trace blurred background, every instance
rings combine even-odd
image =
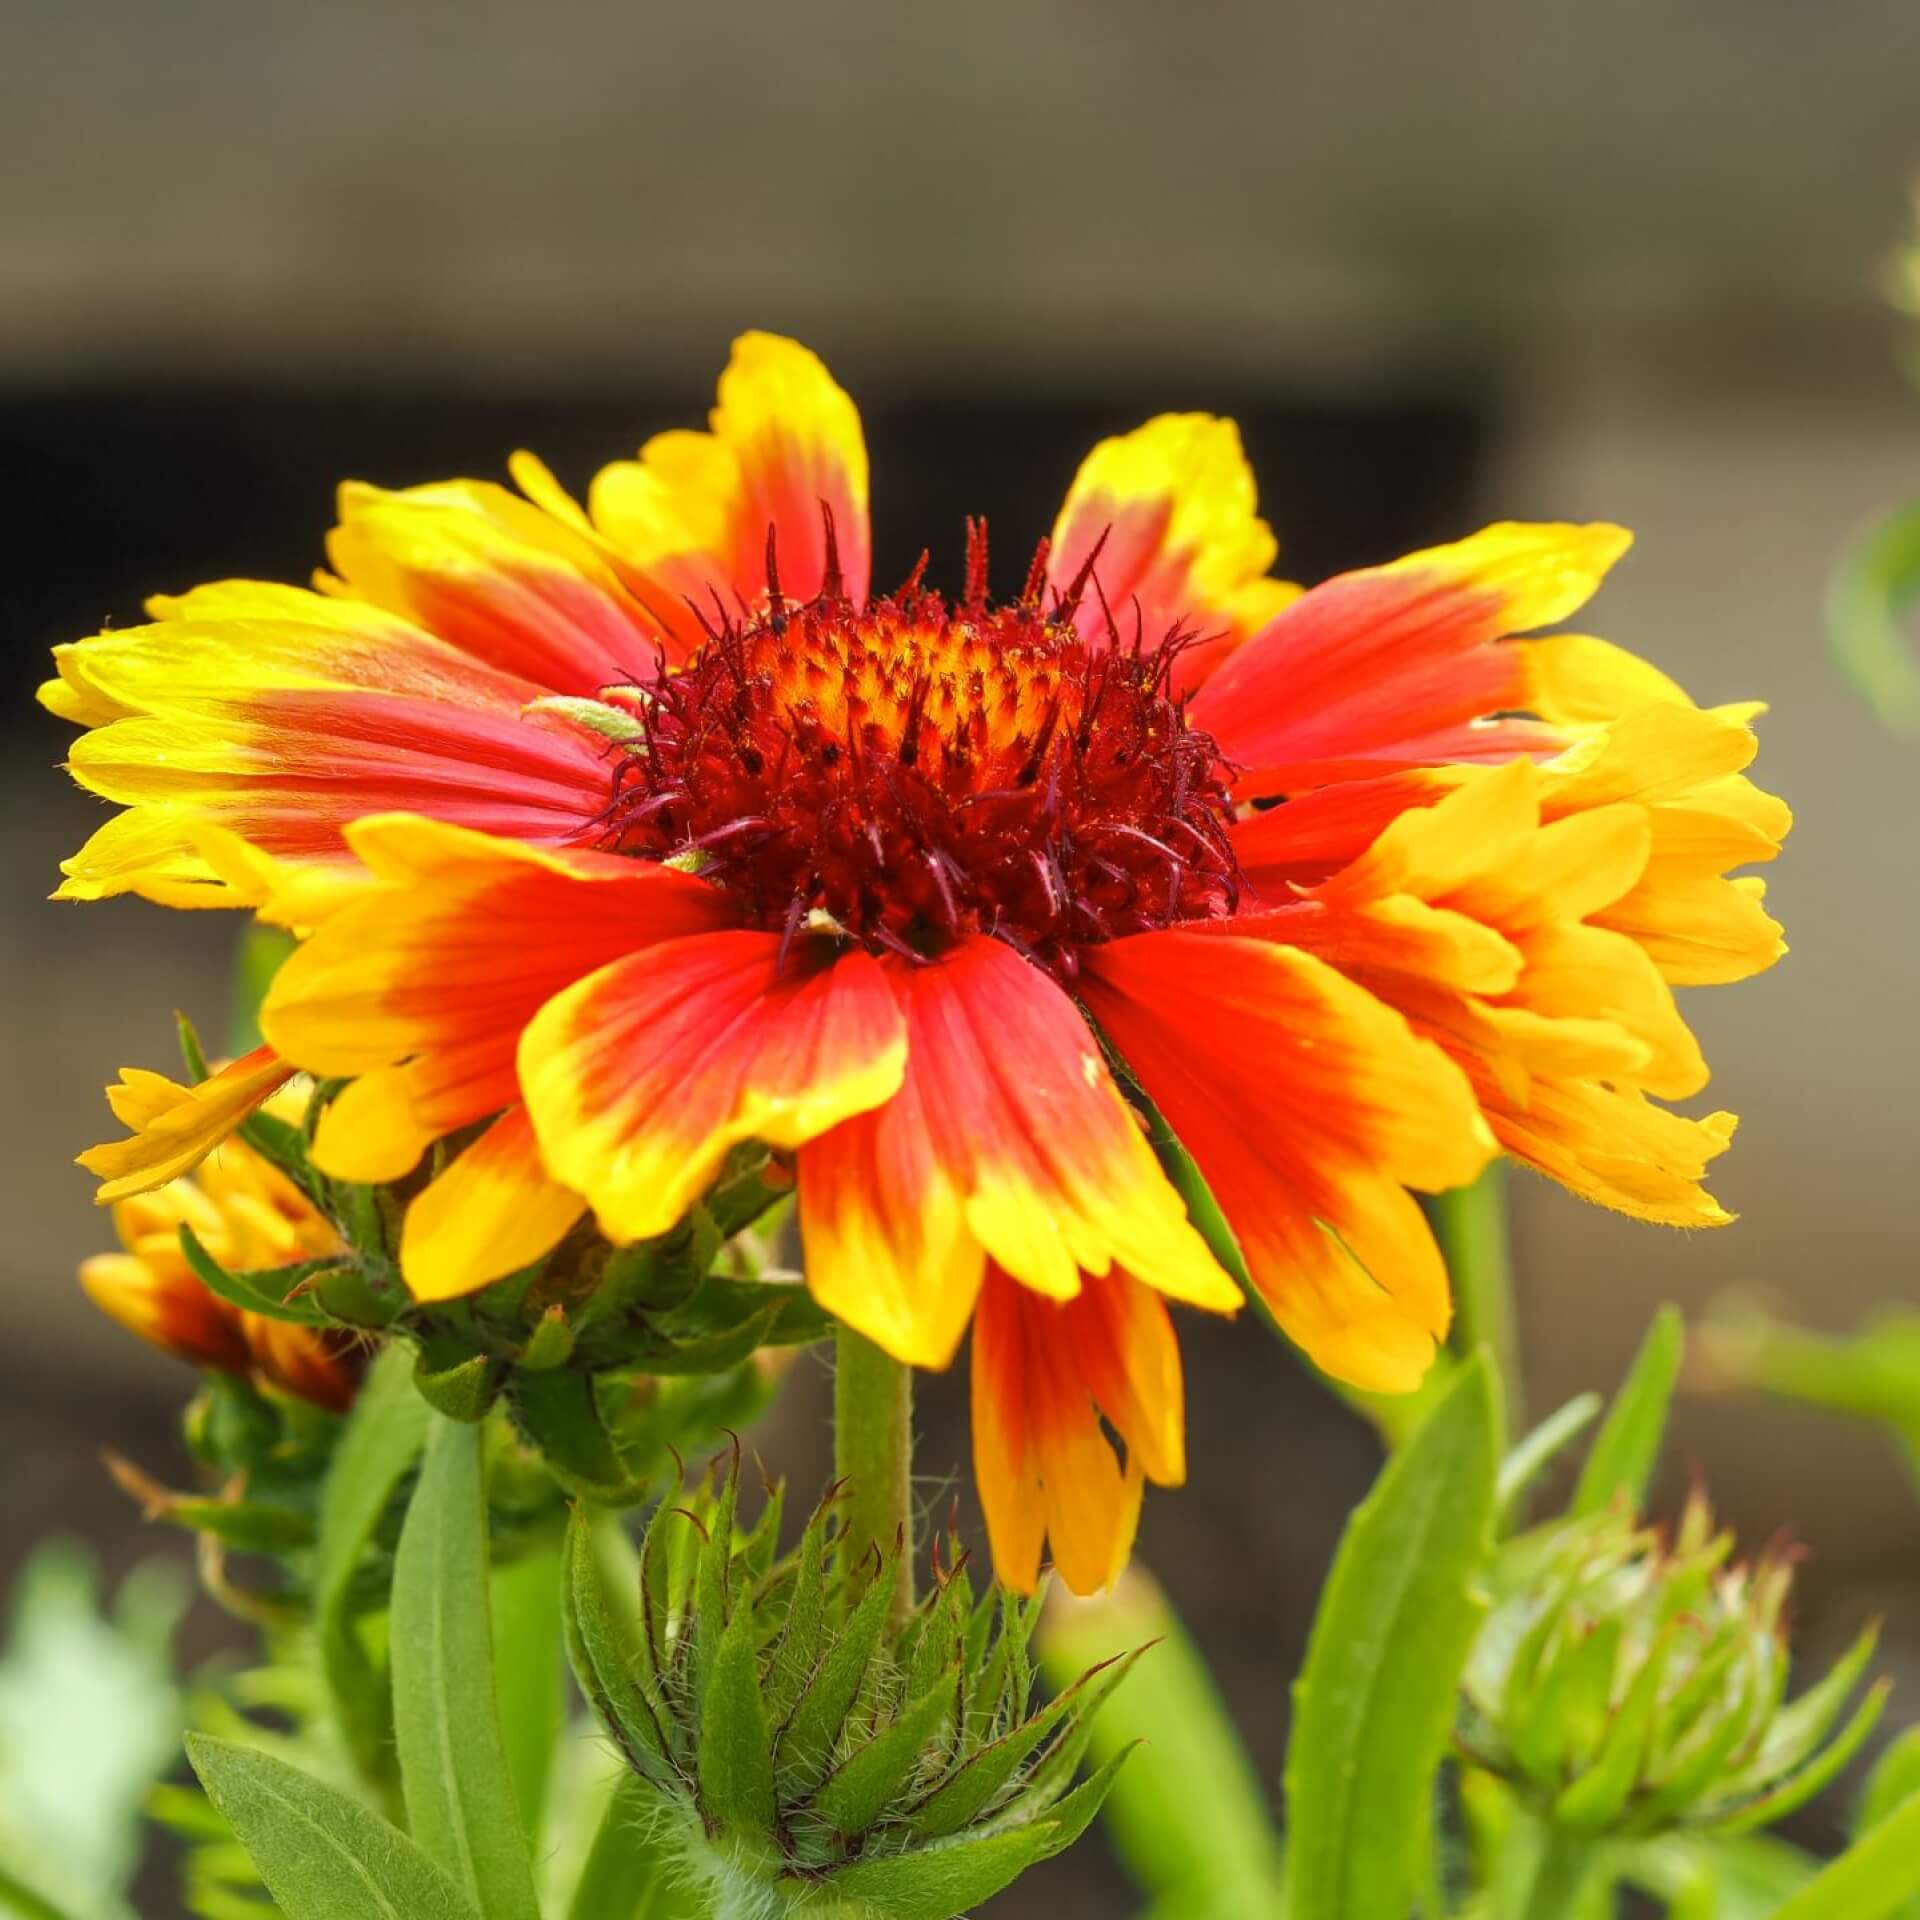
[[[48,1531],[81,1535],[115,1568],[164,1547],[98,1469],[104,1442],[177,1479],[183,1373],[91,1314],[71,1275],[108,1230],[71,1155],[109,1130],[97,1090],[122,1063],[170,1066],[170,1006],[218,1030],[233,923],[139,906],[51,907],[42,898],[99,811],[57,774],[64,730],[29,704],[49,644],[137,618],[143,595],[237,573],[300,580],[319,559],[336,480],[500,476],[511,447],[537,446],[571,484],[661,426],[699,423],[731,334],[751,324],[804,337],[863,403],[873,456],[878,577],[903,573],[924,543],[951,581],[966,512],[990,515],[1003,577],[1017,568],[1092,440],[1169,407],[1236,414],[1291,574],[1309,579],[1505,517],[1621,519],[1640,537],[1588,618],[1711,701],[1764,695],[1762,781],[1791,798],[1800,823],[1772,886],[1796,950],[1770,977],[1688,1002],[1742,1134],[1716,1186],[1741,1223],[1695,1238],[1616,1221],[1532,1180],[1513,1184],[1529,1394],[1536,1410],[1618,1377],[1654,1303],[1757,1290],[1817,1324],[1843,1328],[1884,1298],[1914,1299],[1920,752],[1886,734],[1831,668],[1819,629],[1823,581],[1841,546],[1879,510],[1920,489],[1920,402],[1895,370],[1903,330],[1879,297],[1920,152],[1920,11],[1907,0],[1720,0],[1171,8],[1132,0],[913,6],[411,5],[11,0],[0,30],[0,518],[10,698],[0,712],[0,986],[9,1086],[0,1126],[0,1578]],[[1194,1625],[1263,1767],[1278,1764],[1286,1685],[1339,1523],[1376,1464],[1373,1440],[1252,1325],[1189,1328],[1194,1486],[1149,1502],[1142,1548]],[[1683,1405],[1673,1479],[1696,1467],[1749,1539],[1789,1526],[1811,1549],[1800,1632],[1820,1654],[1878,1607],[1894,1621],[1888,1664],[1920,1684],[1920,1528],[1898,1466],[1870,1433],[1733,1399]],[[1122,1885],[1092,1846],[1021,1883],[995,1913],[1111,1914]],[[805,1361],[764,1449],[805,1483],[824,1457],[825,1371]],[[965,1458],[962,1381],[925,1393],[928,1471]],[[203,1613],[190,1645],[218,1645],[222,1622]]]

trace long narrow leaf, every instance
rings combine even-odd
[[[1300,1681],[1285,1771],[1288,1920],[1379,1920],[1407,1912],[1413,1898],[1435,1776],[1454,1716],[1458,1679],[1486,1605],[1476,1584],[1491,1552],[1500,1444],[1496,1388],[1484,1350],[1467,1363],[1440,1403],[1390,1463],[1347,1527],[1320,1603]]]
[[[1857,1843],[1778,1909],[1775,1920],[1887,1920],[1920,1891],[1920,1794],[1915,1794],[1864,1835]]]
[[[1683,1321],[1675,1308],[1665,1307],[1656,1315],[1626,1380],[1616,1396],[1585,1463],[1568,1513],[1574,1518],[1605,1510],[1617,1496],[1625,1495],[1637,1509],[1644,1500],[1656,1466],[1684,1343]]]
[[[483,1426],[436,1420],[396,1555],[391,1622],[395,1731],[409,1824],[415,1840],[473,1897],[485,1920],[539,1920],[527,1844],[502,1738],[493,1685]]]
[[[404,1835],[347,1795],[256,1749],[204,1736],[189,1736],[188,1754],[209,1796],[237,1834],[287,1920],[480,1920],[476,1908],[432,1861]]]
[[[377,1357],[364,1382],[331,1464],[321,1503],[314,1571],[314,1606],[322,1663],[335,1714],[347,1747],[364,1779],[377,1786],[391,1779],[391,1707],[386,1673],[370,1656],[357,1626],[357,1579],[380,1522],[402,1481],[419,1460],[430,1413],[411,1385],[411,1352],[396,1344]]]

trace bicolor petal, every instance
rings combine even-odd
[[[768,601],[768,551],[776,554],[780,589],[790,601],[811,600],[829,579],[829,525],[844,591],[857,606],[866,600],[870,573],[867,453],[857,409],[816,355],[791,340],[755,331],[739,337],[721,379],[708,433],[675,431],[649,439],[636,461],[614,463],[596,474],[588,496],[588,517],[633,593],[663,627],[696,645],[708,610],[730,619],[740,607],[758,610]]]
[[[1193,641],[1176,664],[1176,685],[1197,686],[1223,659],[1300,595],[1299,587],[1268,577],[1279,548],[1270,528],[1256,513],[1256,486],[1234,422],[1204,414],[1169,414],[1096,446],[1078,471],[1052,532],[1046,579],[1056,594],[1068,593],[1087,574],[1072,614],[1083,636],[1100,640],[1110,613],[1124,639],[1132,640],[1136,625],[1148,648],[1180,630]]]
[[[1083,987],[1089,1008],[1196,1161],[1237,1235],[1253,1282],[1283,1328],[1324,1368],[1360,1386],[1400,1392],[1418,1383],[1450,1321],[1445,1269],[1408,1187],[1436,1192],[1474,1179],[1496,1149],[1465,1077],[1436,1045],[1415,1036],[1403,1017],[1316,957],[1256,938],[1175,930],[1130,938],[1093,951]],[[1183,1017],[1195,1005],[1207,1008],[1204,1021]]]
[[[1103,1274],[1117,1263],[1168,1296],[1219,1311],[1233,1311],[1239,1296],[1192,1226],[1100,1056],[1098,1043],[1061,989],[998,942],[975,935],[929,966],[888,965],[888,973],[906,1015],[908,1087],[903,1095],[805,1147],[799,1157],[800,1206],[815,1292],[836,1312],[898,1357],[937,1367],[949,1358],[989,1257],[1017,1282],[1060,1300],[1076,1295],[1084,1273]]]
[[[1032,1592],[1044,1541],[1067,1588],[1084,1596],[1110,1585],[1127,1561],[1137,1524],[1143,1479],[1176,1485],[1185,1477],[1183,1383],[1178,1345],[1162,1298],[1121,1269],[1086,1279],[1069,1301],[1050,1300],[989,1266],[973,1326],[972,1387],[975,1468],[999,1580],[1017,1592]],[[1123,1454],[1108,1439],[1103,1420],[1119,1438]]]
[[[519,1046],[520,1083],[548,1171],[589,1200],[604,1230],[618,1243],[649,1237],[672,1226],[710,1183],[731,1148],[749,1139],[792,1149],[888,1099],[899,1089],[906,1059],[906,1023],[877,963],[863,951],[817,952],[813,942],[786,943],[778,934],[740,931],[697,935],[625,955],[554,996],[529,1024]]]
[[[585,1200],[547,1174],[526,1108],[517,1104],[509,1108],[410,1204],[404,1221],[400,1253],[402,1274],[415,1299],[438,1302],[464,1295],[531,1264],[552,1250],[587,1210]]]
[[[1343,574],[1308,591],[1223,664],[1194,699],[1193,720],[1213,733],[1225,754],[1245,767],[1241,790],[1248,795],[1283,793],[1425,765],[1486,762],[1560,750],[1569,736],[1544,722],[1501,717],[1526,709],[1534,686],[1526,649],[1510,639],[1565,617],[1585,602],[1631,538],[1616,526],[1498,524],[1456,544],[1420,552],[1385,566]]]

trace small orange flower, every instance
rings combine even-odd
[[[792,1156],[811,1285],[826,1306],[903,1361],[943,1367],[973,1324],[977,1462],[1001,1576],[1030,1587],[1047,1538],[1070,1586],[1098,1586],[1125,1560],[1143,1481],[1182,1477],[1180,1369],[1164,1299],[1230,1312],[1239,1300],[1150,1149],[1115,1059],[1193,1153],[1274,1316],[1321,1366],[1371,1389],[1412,1388],[1449,1325],[1446,1273],[1413,1195],[1468,1182],[1501,1146],[1592,1197],[1655,1220],[1722,1220],[1699,1180],[1732,1128],[1661,1107],[1705,1079],[1670,987],[1754,973],[1784,950],[1741,865],[1773,857],[1788,816],[1746,780],[1754,708],[1700,709],[1660,673],[1600,640],[1516,638],[1573,614],[1628,544],[1612,526],[1509,525],[1304,591],[1268,577],[1276,551],[1230,422],[1172,415],[1095,449],[1013,601],[990,599],[985,529],[972,530],[962,592],[869,593],[866,453],[853,405],[804,348],[757,334],[738,342],[708,434],[666,434],[596,478],[582,507],[526,456],[513,465],[525,498],[473,481],[392,493],[349,487],[317,592],[233,582],[155,604],[156,624],[62,648],[48,703],[83,724],[75,775],[126,807],[68,865],[64,893],[252,904],[311,932],[269,995],[263,1026],[282,1067],[351,1078],[314,1142],[318,1164],[347,1178],[397,1179],[439,1138],[491,1121],[409,1209],[401,1264],[419,1296],[462,1294],[541,1256],[587,1210],[619,1242],[669,1229],[742,1140]]]
[[[80,1266],[80,1282],[98,1306],[121,1325],[181,1358],[226,1372],[247,1375],[333,1411],[344,1411],[354,1396],[356,1377],[341,1340],[317,1330],[236,1309],[212,1293],[194,1273],[181,1247],[181,1228],[189,1227],[214,1260],[235,1271],[286,1266],[340,1250],[338,1236],[293,1184],[241,1141],[231,1139],[202,1164],[197,1174],[117,1202],[112,1216],[124,1250],[91,1257]]]

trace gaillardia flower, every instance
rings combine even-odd
[[[1783,951],[1755,881],[1725,876],[1777,852],[1787,813],[1745,780],[1754,708],[1701,709],[1654,669],[1595,638],[1517,639],[1578,609],[1628,542],[1611,526],[1507,525],[1303,592],[1267,578],[1276,551],[1231,423],[1172,415],[1094,449],[1014,599],[991,599],[984,528],[971,530],[962,590],[870,592],[866,453],[853,404],[803,348],[753,334],[737,343],[708,433],[668,433],[596,477],[583,507],[523,455],[518,494],[470,481],[390,493],[350,486],[315,590],[234,582],[154,603],[155,623],[64,647],[47,703],[82,724],[75,775],[125,808],[69,863],[63,893],[251,905],[310,931],[264,1008],[267,1049],[203,1089],[165,1088],[155,1133],[112,1150],[121,1179],[218,1136],[279,1071],[352,1079],[321,1120],[315,1160],[346,1178],[398,1179],[437,1141],[487,1123],[410,1206],[401,1260],[421,1297],[464,1293],[541,1257],[587,1211],[619,1243],[671,1228],[742,1141],[792,1156],[810,1283],[822,1303],[904,1362],[943,1367],[973,1324],[977,1464],[1000,1574],[1030,1586],[1046,1539],[1069,1586],[1099,1586],[1126,1556],[1142,1481],[1183,1475],[1181,1371],[1165,1300],[1229,1312],[1240,1299],[1150,1148],[1140,1113],[1149,1101],[1198,1163],[1270,1312],[1321,1367],[1371,1389],[1412,1388],[1449,1325],[1446,1275],[1413,1193],[1466,1183],[1501,1146],[1591,1197],[1655,1220],[1725,1219],[1699,1182],[1733,1126],[1662,1107],[1706,1080],[1671,985],[1741,978]]]
[[[354,1397],[357,1375],[340,1336],[238,1309],[213,1294],[195,1274],[182,1247],[181,1229],[188,1228],[216,1261],[236,1269],[271,1269],[335,1253],[341,1244],[333,1228],[285,1176],[238,1139],[228,1141],[202,1163],[196,1178],[180,1178],[115,1203],[112,1216],[123,1250],[89,1257],[78,1274],[87,1294],[114,1320],[156,1345],[196,1364],[252,1378],[334,1411],[343,1411]],[[297,1120],[301,1101],[281,1116]]]

